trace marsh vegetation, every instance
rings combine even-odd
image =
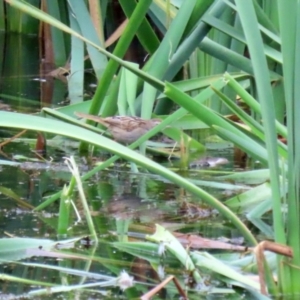
[[[288,295],[293,299],[299,295],[300,238],[299,213],[299,171],[300,137],[297,133],[299,99],[298,26],[299,3],[295,0],[175,1],[154,0],[82,1],[9,0],[0,2],[0,42],[1,52],[0,113],[1,161],[0,170],[1,224],[3,229],[0,241],[1,261],[1,278],[5,284],[2,293],[9,297],[54,297],[107,298],[118,295],[124,298],[159,299],[217,297],[220,293],[225,297],[269,299]],[[101,116],[100,125],[91,120],[85,121],[86,114]]]

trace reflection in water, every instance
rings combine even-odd
[[[189,167],[192,168],[214,168],[221,165],[227,164],[229,163],[228,159],[221,157],[212,157],[208,156],[194,161],[189,164]]]
[[[105,213],[111,217],[121,220],[131,219],[135,219],[140,222],[155,223],[160,221],[169,222],[177,220],[181,220],[187,222],[194,222],[198,220],[205,219],[214,216],[217,212],[206,206],[201,204],[195,204],[188,202],[185,198],[182,202],[180,198],[176,200],[165,200],[164,202],[156,200],[149,201],[131,194],[122,194],[124,195],[115,196],[104,206],[99,214]]]
[[[122,194],[124,195],[115,196],[111,199],[103,209],[104,212],[117,219],[132,219],[147,220],[147,222],[154,222],[162,219],[166,216],[167,210],[162,207],[159,208],[156,201],[151,202],[134,195],[130,194]]]

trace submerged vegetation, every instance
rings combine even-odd
[[[300,137],[297,133],[299,93],[298,28],[299,2],[295,0],[239,0],[229,1],[197,0],[179,1],[149,0],[89,1],[89,8],[86,1],[33,1],[7,0],[0,5],[0,29],[13,32],[41,34],[40,56],[55,67],[46,75],[62,80],[68,87],[68,103],[63,105],[44,105],[37,115],[4,111],[0,111],[0,127],[47,133],[46,143],[54,143],[59,135],[65,141],[81,141],[77,152],[91,158],[93,151],[108,152],[114,155],[98,163],[82,176],[72,156],[66,160],[72,176],[60,191],[47,195],[39,205],[30,207],[11,190],[4,186],[0,188],[1,193],[16,200],[21,205],[38,212],[50,209],[60,200],[56,229],[60,241],[20,238],[0,239],[1,260],[5,263],[13,261],[17,265],[58,271],[64,274],[60,285],[49,278],[38,280],[1,273],[2,280],[40,286],[24,296],[36,296],[49,293],[82,291],[86,296],[98,286],[97,293],[108,295],[107,286],[118,286],[125,291],[127,298],[141,297],[147,300],[165,287],[167,295],[159,294],[162,299],[176,295],[192,299],[208,293],[240,294],[245,293],[261,299],[299,294],[300,241],[299,188]],[[224,243],[218,244],[193,234],[185,234],[184,218],[175,224],[156,225],[154,234],[147,228],[129,228],[130,221],[116,217],[117,240],[103,239],[100,227],[101,219],[94,215],[98,208],[85,194],[84,183],[120,159],[130,162],[131,173],[144,177],[145,170],[182,189],[222,215],[245,238],[245,247]],[[253,162],[260,162],[260,169],[236,172],[215,176],[208,185],[230,190],[235,182],[239,194],[229,195],[224,203],[207,191],[204,183],[176,172],[145,155],[150,153],[168,158],[180,157],[182,170],[186,169],[193,154],[206,151],[194,134],[194,129],[201,131],[209,129],[215,135],[229,142]],[[81,122],[76,116],[78,112],[107,117],[116,115],[159,120],[129,139],[94,126],[93,121]],[[115,262],[113,253],[116,249],[130,255],[137,274],[141,272],[137,258],[156,272],[151,285],[158,284],[150,293],[146,284],[122,271],[129,263]],[[82,236],[73,236],[69,229],[74,210],[79,224],[83,215],[91,236],[85,239],[89,251],[76,253],[63,249],[68,243],[73,247],[82,241]],[[22,261],[27,257],[57,257],[64,262],[58,265]],[[87,96],[88,69],[92,69],[96,88],[91,97]],[[114,276],[103,275],[90,269],[92,261],[104,265]],[[135,55],[134,61],[125,58],[132,53],[130,47],[135,42],[142,54],[142,59]],[[163,141],[148,141],[151,137],[162,133],[172,140],[171,144]],[[210,248],[223,249],[218,253],[211,254],[206,251],[198,251],[207,243],[212,244]],[[59,102],[42,87],[43,102]],[[202,209],[187,202],[182,210],[197,213]],[[101,250],[111,253],[109,260],[96,253],[98,243],[103,243]],[[163,271],[162,262],[184,272]],[[251,230],[258,228],[269,241],[256,237]],[[264,222],[263,216],[272,211],[271,225]],[[20,134],[11,139],[6,139],[0,146],[21,138]],[[80,209],[73,203],[77,197],[81,200]],[[127,17],[121,25],[117,18],[123,15]],[[78,281],[67,279],[68,275],[78,276]],[[83,263],[71,268],[71,261]],[[248,275],[257,273],[257,281]],[[1,160],[2,165],[9,164],[8,160]],[[122,144],[112,138],[110,134],[117,140],[131,144]],[[3,93],[0,98],[7,100]],[[140,152],[133,151],[139,147]]]

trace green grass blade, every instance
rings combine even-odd
[[[164,77],[165,79],[170,81],[177,73],[184,64],[189,58],[193,51],[197,48],[199,44],[205,37],[208,33],[211,28],[206,24],[202,22],[199,22],[191,34],[180,45],[180,46],[176,52],[172,57],[169,67]],[[209,9],[204,14],[211,14],[216,17],[220,17],[224,10],[228,6],[222,1],[215,1]]]
[[[283,244],[286,242],[285,237],[281,209],[281,203],[280,182],[279,180],[280,174],[278,162],[277,141],[277,136],[275,130],[275,113],[272,90],[270,84],[269,73],[265,56],[263,50],[263,45],[260,33],[258,27],[254,26],[257,22],[253,4],[249,2],[245,2],[240,0],[236,0],[236,5],[241,18],[241,21],[244,31],[247,40],[256,81],[258,94],[261,105],[263,122],[266,138],[266,146],[268,153],[268,159],[271,177],[271,184],[274,202],[273,211],[276,241]]]
[[[153,55],[156,50],[159,46],[159,40],[154,31],[150,25],[147,19],[144,19],[139,27],[137,32],[137,36],[140,42],[144,48],[149,54]],[[136,6],[136,2],[133,0],[121,0],[120,3],[121,7],[129,20],[133,12]]]
[[[101,43],[91,19],[90,15],[84,2],[85,1],[68,1],[72,12],[78,23],[81,33],[84,37],[100,47],[105,47]],[[102,76],[107,63],[107,58],[95,48],[88,44],[87,46],[87,50],[96,75],[99,80]]]
[[[175,52],[181,39],[187,24],[190,15],[191,15],[196,2],[196,0],[191,0],[182,4],[175,18],[172,22],[153,58],[147,66],[147,71],[153,76],[159,79],[162,79],[170,63],[171,58]],[[153,106],[156,99],[157,90],[152,86],[145,82],[143,93],[143,98],[141,112],[141,116],[146,119],[149,119],[153,110]]]
[[[55,66],[58,67],[62,66],[66,63],[67,59],[67,56],[64,39],[63,32],[54,27],[51,27],[51,35],[52,43],[54,58]],[[56,19],[61,20],[60,8],[57,2],[55,1],[47,0],[47,10],[49,14],[56,18]]]
[[[84,83],[84,45],[83,41],[72,35],[71,40],[71,53],[70,68],[71,72],[68,78],[68,88],[69,92],[70,104],[78,103],[83,101]],[[77,21],[73,15],[74,14],[70,14],[70,24],[71,28],[75,31],[80,31]]]

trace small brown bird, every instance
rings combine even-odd
[[[103,118],[98,116],[91,115],[79,112],[74,113],[79,117],[95,121],[105,126],[109,131],[115,140],[119,142],[127,144],[136,141],[140,137],[157,125],[162,121],[158,119],[154,119],[146,120],[138,117],[120,116],[115,116]]]

